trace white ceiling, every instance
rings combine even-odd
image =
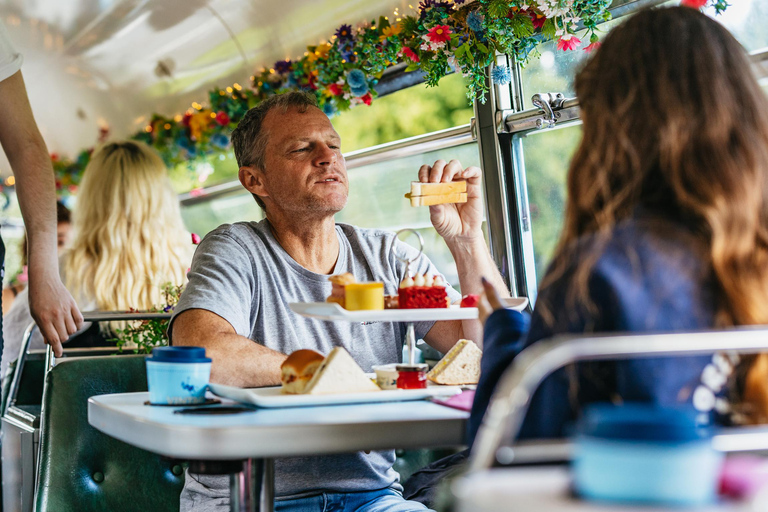
[[[22,0],[0,0],[0,18],[6,25],[16,47],[25,57],[23,72],[35,115],[51,151],[71,154],[96,142],[99,124],[109,124],[115,136],[125,136],[143,125],[141,117],[154,111],[172,115],[187,108],[191,102],[205,100],[209,88],[247,82],[254,69],[271,65],[275,60],[300,56],[307,46],[325,40],[342,23],[358,24],[382,15],[391,15],[397,6],[401,12],[411,12],[407,0]],[[158,72],[159,66],[170,70],[170,77]],[[7,174],[6,166],[0,161],[0,174]],[[409,0],[416,7],[418,0]]]

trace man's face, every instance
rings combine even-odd
[[[340,138],[326,115],[318,108],[310,107],[303,113],[293,107],[284,113],[279,109],[272,110],[262,122],[267,138],[265,157],[265,169],[262,173],[265,190],[274,206],[279,210],[309,213],[336,213],[346,205],[348,193],[348,182],[344,159],[342,155]]]

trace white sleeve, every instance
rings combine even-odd
[[[15,50],[8,36],[6,28],[2,22],[0,22],[0,81],[3,81],[13,75],[20,70],[23,60],[22,55]]]

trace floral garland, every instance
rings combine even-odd
[[[211,155],[221,154],[229,150],[229,135],[246,112],[269,96],[294,90],[304,90],[316,95],[319,105],[329,116],[361,104],[370,105],[377,95],[375,86],[385,70],[398,63],[407,63],[406,72],[421,70],[428,86],[436,86],[442,77],[453,71],[460,72],[468,79],[468,98],[484,102],[488,87],[488,68],[492,81],[500,85],[509,84],[512,74],[508,66],[494,66],[496,52],[510,55],[517,63],[525,63],[535,54],[536,45],[545,40],[555,39],[559,50],[574,51],[582,47],[582,38],[590,41],[582,50],[589,51],[599,47],[597,25],[610,19],[609,8],[614,0],[479,0],[465,4],[465,0],[442,1],[423,0],[414,15],[397,15],[394,25],[385,16],[356,28],[343,24],[328,41],[308,48],[301,58],[276,62],[270,69],[262,69],[251,77],[247,87],[236,83],[230,87],[209,91],[207,106],[196,102],[185,112],[169,118],[155,113],[143,130],[132,136],[156,148],[168,166],[191,163]],[[75,161],[64,160],[55,165],[60,190],[75,190],[87,159],[82,152]],[[728,5],[726,0],[682,0],[684,5],[700,9],[710,4],[720,14]],[[585,30],[585,36],[577,37],[577,30]]]

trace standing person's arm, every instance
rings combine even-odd
[[[481,170],[475,166],[463,169],[459,161],[453,160],[447,163],[440,159],[432,166],[423,165],[419,170],[419,181],[433,183],[467,180],[467,203],[447,204],[430,206],[430,219],[437,232],[443,237],[453,257],[457,267],[462,294],[480,294],[484,291],[480,278],[484,277],[500,291],[501,297],[509,297],[509,292],[503,279],[494,262],[482,233],[483,209],[481,182]],[[466,320],[461,322],[437,322],[429,332],[425,340],[442,352],[441,345],[449,348],[460,338],[471,339],[479,343],[482,338],[482,324],[475,320]]]
[[[75,301],[62,283],[59,275],[57,251],[56,204],[54,178],[50,158],[45,144],[34,120],[20,71],[0,83],[0,110],[3,114],[0,118],[0,143],[7,156],[16,179],[16,189],[28,236],[29,280],[29,297],[31,313],[47,343],[52,346],[57,356],[62,354],[61,344],[82,325],[83,319]]]

